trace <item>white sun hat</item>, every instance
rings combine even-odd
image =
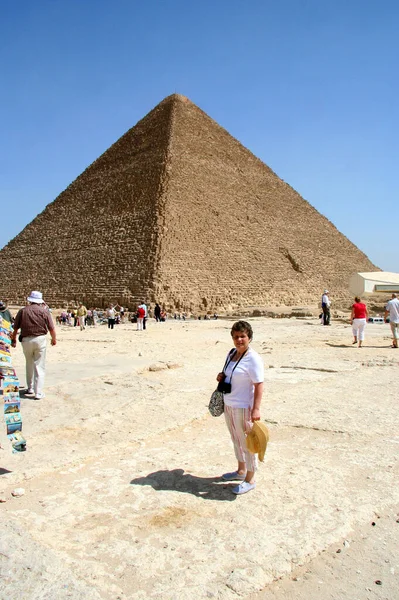
[[[42,298],[42,293],[38,291],[32,291],[28,297],[27,298],[28,302],[40,304],[44,303],[43,296]]]

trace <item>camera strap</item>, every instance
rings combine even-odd
[[[223,368],[223,373],[225,373],[225,370],[231,361],[234,354],[235,354],[236,350],[232,349],[227,358],[225,364]],[[234,372],[239,363],[244,356],[247,353],[247,349],[240,357],[234,366],[231,373],[230,379],[230,383],[231,383],[233,375]]]

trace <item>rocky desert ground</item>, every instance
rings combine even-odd
[[[265,391],[261,418],[268,424],[271,438],[264,463],[259,466],[256,491],[236,498],[219,476],[236,465],[224,419],[210,417],[206,406],[226,353],[231,346],[229,330],[234,320],[149,322],[146,332],[137,332],[133,324],[85,329],[58,327],[58,346],[48,348],[46,398],[41,401],[22,399],[23,430],[28,442],[27,453],[12,455],[3,424],[0,433],[0,496],[1,500],[0,600],[82,599],[89,600],[216,598],[222,600],[298,599],[399,599],[399,472],[398,351],[391,348],[389,326],[368,324],[364,348],[353,347],[350,326],[343,319],[323,328],[316,318],[252,319],[255,347],[265,362]],[[24,359],[20,344],[13,352],[13,363],[24,385]],[[23,488],[23,496],[11,496],[14,489]]]

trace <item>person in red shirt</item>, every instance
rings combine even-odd
[[[137,330],[143,330],[143,324],[145,316],[145,310],[143,306],[141,305],[140,305],[137,310]]]
[[[352,332],[354,337],[353,344],[358,343],[358,348],[362,347],[362,344],[364,340],[364,332],[368,316],[367,305],[360,301],[360,297],[356,296],[354,304],[352,306],[351,318],[352,328]]]

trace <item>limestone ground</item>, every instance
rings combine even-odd
[[[29,445],[26,454],[11,457],[4,439],[1,461],[2,530],[0,557],[2,584],[0,598],[138,598],[290,598],[396,598],[398,563],[392,548],[398,541],[398,421],[396,385],[399,356],[389,346],[389,327],[369,325],[364,349],[352,347],[350,327],[340,322],[323,329],[316,320],[253,319],[255,349],[263,356],[266,368],[266,390],[261,413],[271,429],[271,440],[265,463],[259,467],[257,491],[237,499],[219,476],[236,463],[223,420],[208,416],[207,403],[230,343],[230,321],[150,323],[147,332],[137,332],[128,324],[110,331],[104,327],[81,332],[73,328],[59,328],[59,345],[49,350],[46,401],[23,400],[24,431]],[[23,358],[20,346],[14,353],[14,362],[23,381]],[[25,495],[15,499],[9,494],[17,486],[25,487]]]

